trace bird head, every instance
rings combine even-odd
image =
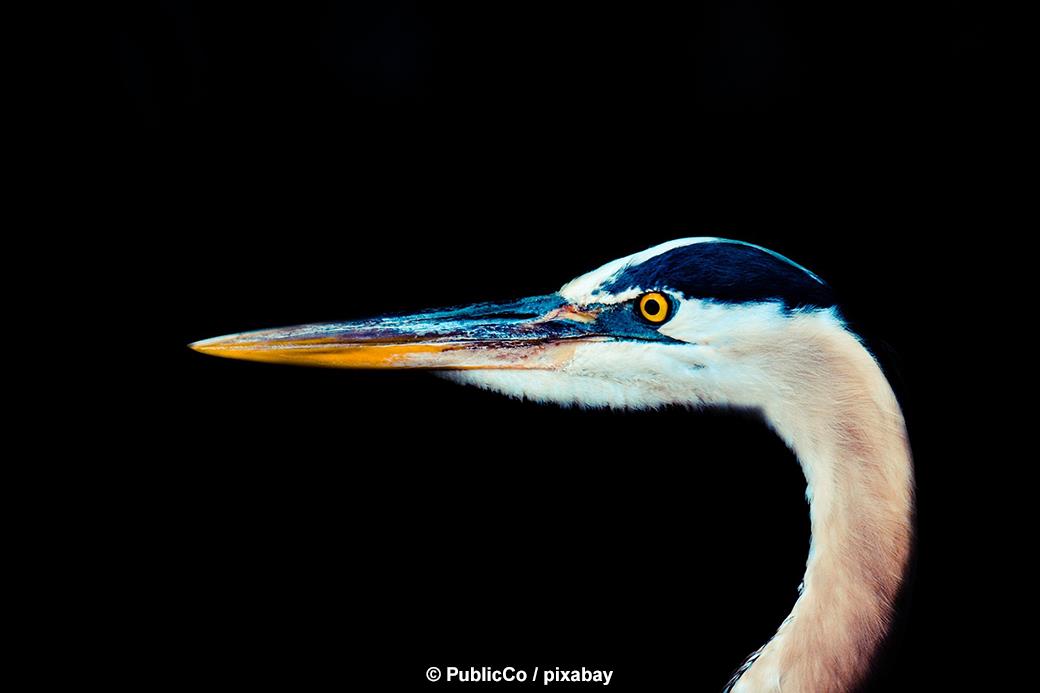
[[[382,369],[386,368],[427,369],[459,382],[538,401],[591,407],[642,408],[673,404],[708,404],[755,405],[754,386],[775,347],[796,321],[825,316],[836,320],[830,289],[810,271],[771,251],[743,242],[711,238],[682,238],[615,260],[570,281],[555,293],[501,303],[486,303],[350,322],[312,324],[229,335],[192,343],[192,349],[215,356],[276,363],[345,368]]]

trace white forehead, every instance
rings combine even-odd
[[[700,243],[717,242],[723,239],[713,237],[691,237],[672,240],[622,258],[611,261],[596,269],[570,281],[559,290],[559,294],[573,304],[616,303],[633,298],[641,292],[641,287],[636,287],[621,294],[606,294],[599,291],[601,287],[620,275],[627,268],[636,266],[673,249]]]

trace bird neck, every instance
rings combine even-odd
[[[808,484],[812,538],[801,595],[774,637],[748,660],[731,686],[734,693],[769,691],[850,691],[862,680],[889,627],[894,601],[904,576],[911,546],[912,466],[902,414],[890,387],[875,361],[854,336],[843,329],[812,331],[799,336],[799,349],[787,351],[780,372],[782,386],[764,408],[766,419],[797,455]]]

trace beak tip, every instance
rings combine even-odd
[[[199,340],[190,343],[186,346],[192,350],[201,353],[210,353],[219,348],[219,344],[226,341],[227,337],[216,337],[207,339]]]

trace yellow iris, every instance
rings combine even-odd
[[[669,303],[666,297],[660,293],[654,292],[650,292],[642,296],[639,300],[639,310],[642,317],[653,323],[662,323],[667,319],[669,311]]]

